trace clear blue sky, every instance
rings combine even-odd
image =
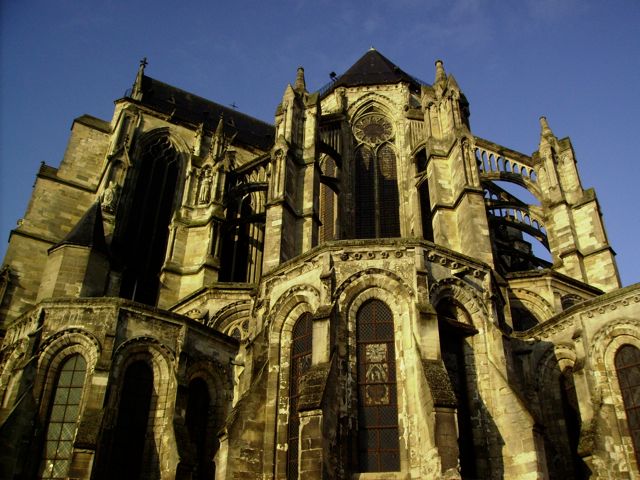
[[[430,83],[434,78],[434,60],[443,58],[446,70],[454,74],[470,102],[473,133],[527,154],[536,150],[539,137],[538,117],[545,114],[557,137],[571,136],[584,186],[595,187],[625,286],[640,281],[640,254],[636,248],[640,234],[640,171],[637,144],[640,110],[640,2],[636,0],[521,0],[517,1],[443,0],[332,1],[328,0],[268,1],[78,1],[0,1],[0,123],[0,256],[4,256],[8,234],[25,211],[40,161],[57,167],[65,150],[72,119],[87,113],[110,121],[115,101],[132,85],[140,57],[149,58],[148,75],[223,104],[235,103],[243,111],[270,122],[286,85],[294,80],[297,65],[305,66],[308,89],[313,90],[327,83],[331,70],[341,74],[372,45],[406,71]]]

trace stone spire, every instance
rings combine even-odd
[[[305,91],[306,91],[306,84],[304,74],[304,68],[302,67],[298,67],[297,72],[296,79],[293,87],[296,92],[301,93]]]
[[[147,59],[145,56],[140,62],[138,71],[136,77],[135,81],[132,88],[131,97],[136,100],[142,100],[142,82],[144,75],[145,68],[148,63]]]

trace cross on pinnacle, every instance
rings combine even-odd
[[[140,66],[143,68],[147,66],[148,64],[147,57],[143,57],[143,58],[140,62]]]

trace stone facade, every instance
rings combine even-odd
[[[41,166],[25,217],[13,232],[0,278],[0,310],[3,341],[0,351],[0,474],[1,478],[288,479],[473,479],[627,479],[639,477],[640,421],[636,417],[640,391],[640,285],[621,288],[613,251],[608,243],[595,191],[582,188],[570,139],[558,139],[542,117],[539,150],[528,156],[471,134],[468,102],[454,78],[438,60],[433,83],[424,85],[373,49],[319,92],[308,92],[301,67],[277,108],[273,126],[148,77],[142,62],[130,94],[117,101],[111,123],[85,115],[76,120],[61,167]],[[507,183],[529,190],[536,203],[524,203]],[[550,262],[535,255],[532,242],[548,250]]]

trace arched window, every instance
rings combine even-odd
[[[179,170],[178,154],[168,138],[160,137],[144,146],[138,162],[135,186],[130,203],[126,202],[128,219],[120,248],[126,261],[121,290],[121,296],[152,305],[156,303],[159,286],[159,273],[165,257],[172,210]]]
[[[625,408],[629,431],[632,439],[637,465],[640,466],[640,350],[632,345],[626,344],[618,349],[615,356],[615,364],[616,370]]]
[[[366,145],[360,146],[356,152],[355,185],[355,216],[356,238],[384,238],[400,236],[399,205],[399,197],[397,181],[396,154],[390,144],[385,143],[376,150]]]
[[[389,307],[379,300],[369,300],[361,306],[356,316],[358,403],[358,456],[359,472],[399,471],[400,467],[396,373],[393,315]]]
[[[287,478],[290,480],[298,480],[299,433],[300,424],[298,410],[298,404],[300,392],[299,387],[299,383],[302,376],[311,366],[312,346],[312,315],[309,313],[305,313],[297,320],[292,333],[290,370],[289,383],[289,413],[288,436],[288,448],[287,452],[288,458]]]
[[[66,359],[61,366],[53,393],[51,406],[46,429],[45,446],[42,460],[41,479],[67,478],[71,460],[74,440],[80,411],[80,405],[86,374],[86,363],[83,357],[77,353]]]
[[[210,398],[206,382],[201,378],[196,378],[190,382],[188,389],[188,399],[185,420],[191,443],[194,448],[196,460],[196,470],[192,477],[194,480],[207,479],[213,479],[215,476],[215,466],[212,460],[212,454],[213,454],[211,442],[214,436],[210,430]]]
[[[140,478],[142,467],[145,442],[147,435],[151,398],[153,386],[153,374],[151,369],[145,361],[136,361],[127,367],[121,389],[116,424],[113,439],[108,478],[128,478],[135,479]]]

